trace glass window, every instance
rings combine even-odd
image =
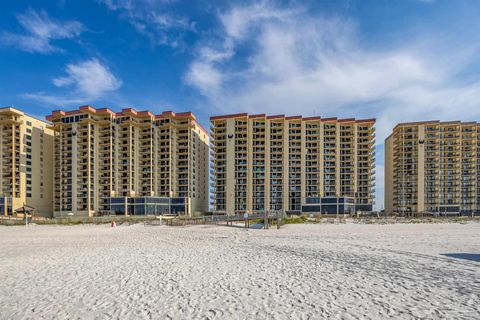
[[[335,205],[322,205],[322,213],[325,214],[336,214],[337,212],[337,206]]]
[[[312,206],[303,206],[302,208],[302,212],[320,212],[320,206],[318,205],[314,205]]]
[[[337,198],[322,198],[321,202],[324,203],[335,203],[337,202]]]

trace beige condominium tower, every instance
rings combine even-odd
[[[209,135],[198,123],[191,112],[182,113],[164,112],[156,116],[147,111],[138,112],[132,109],[124,109],[120,112],[114,112],[108,109],[95,109],[89,106],[85,106],[73,111],[54,111],[47,119],[51,121],[55,136],[54,216],[72,215],[89,216],[107,213],[138,215],[168,213],[189,215],[208,210],[208,153]]]
[[[387,213],[409,214],[422,213],[426,212],[436,214],[479,214],[480,190],[479,176],[480,162],[480,124],[473,122],[453,122],[427,121],[398,124],[385,142],[385,205]]]
[[[343,214],[358,211],[371,211],[374,200],[374,169],[375,147],[374,119],[359,120],[315,117],[250,115],[243,113],[239,114],[211,117],[213,193],[212,197],[214,209],[229,214],[248,212],[257,213],[270,210],[282,210],[288,213],[306,212],[310,213]]]
[[[53,131],[48,128],[49,124],[14,108],[0,108],[0,141],[1,159],[0,165],[1,171],[0,182],[2,190],[0,197],[0,215],[11,215],[25,205],[34,209],[35,214],[51,218],[52,213],[53,169],[52,165],[53,159]]]

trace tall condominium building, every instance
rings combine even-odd
[[[247,212],[261,212],[267,210],[283,210],[290,213],[313,212],[333,214],[338,213],[350,213],[356,211],[371,211],[374,200],[374,135],[374,119],[364,120],[292,116],[288,117],[282,116],[250,115],[244,113],[239,114],[211,117],[211,129],[213,160],[213,201],[214,209],[229,214]]]
[[[54,111],[47,119],[51,121],[55,136],[54,216],[79,215],[90,216],[103,213],[132,214],[153,214],[166,213],[191,214],[208,210],[208,155],[209,135],[198,123],[192,112],[182,113],[165,112],[159,115],[154,115],[147,111],[138,112],[132,109],[125,109],[116,113],[108,109],[95,109],[89,106],[85,106],[73,111]]]
[[[1,170],[0,181],[1,188],[0,203],[0,215],[11,215],[18,209],[25,205],[34,208],[36,214],[51,218],[52,210],[53,174],[53,131],[48,128],[48,123],[37,119],[11,107],[0,108],[0,141],[1,159],[0,166]]]
[[[429,121],[425,122],[403,123],[396,126],[391,135],[385,140],[385,198],[386,212],[404,214],[427,212],[441,214],[478,214],[480,209],[480,160],[480,124],[473,122],[450,122]]]

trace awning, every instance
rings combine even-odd
[[[30,213],[34,212],[35,209],[33,207],[27,206],[23,206],[19,208],[14,211],[16,213],[22,213],[22,214],[26,212],[27,214]]]

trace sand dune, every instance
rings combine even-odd
[[[138,225],[113,227],[92,225],[63,227],[55,226],[0,227],[0,319],[292,319],[379,319],[390,318],[411,319],[415,318],[434,319],[445,318],[472,319],[480,317],[480,223],[464,224],[382,225],[289,225],[280,230],[246,230],[238,228],[203,226],[171,228]]]

